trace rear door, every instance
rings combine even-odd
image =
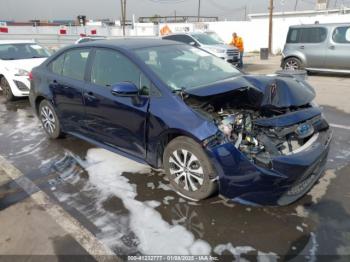
[[[331,69],[350,70],[350,26],[339,26],[334,28],[331,34],[330,40],[327,47],[326,60],[325,64],[327,68]]]
[[[86,116],[85,123],[89,133],[92,138],[102,143],[119,148],[120,150],[141,158],[145,157],[146,153],[146,125],[148,113],[150,81],[144,76],[136,65],[127,57],[116,50],[104,48],[99,48],[95,50],[91,63],[90,74],[90,82],[84,89],[84,96]],[[124,97],[112,95],[111,91],[111,87],[115,84],[126,81],[134,83],[140,90],[140,95],[136,97]]]
[[[309,28],[301,28],[299,42],[297,46],[298,50],[303,53],[306,59],[306,68],[323,68],[325,61],[326,45],[327,33],[327,29],[323,27],[311,27]]]
[[[83,88],[86,83],[85,76],[86,66],[90,51],[88,48],[80,48],[69,50],[58,57],[50,63],[51,75],[48,77],[49,85],[53,95],[53,101],[57,109],[62,124],[65,130],[71,132],[84,132],[84,126],[83,122],[84,116],[84,109],[82,93]]]

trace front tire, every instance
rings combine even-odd
[[[217,175],[208,157],[201,146],[191,138],[181,136],[172,140],[165,149],[163,156],[163,163],[166,174],[172,186],[180,195],[189,199],[197,201],[205,199],[217,192]]]
[[[5,77],[2,77],[0,83],[2,90],[3,90],[3,94],[6,100],[6,101],[10,102],[8,101],[14,101],[16,97],[13,94],[10,86],[8,82]]]
[[[291,58],[288,58],[283,61],[283,66],[281,67],[285,70],[299,70],[303,69],[303,67],[302,63],[300,59],[293,57],[289,57]]]
[[[47,135],[52,139],[57,139],[63,136],[59,119],[54,109],[54,108],[50,102],[46,100],[44,100],[40,103],[39,108],[39,114],[38,114],[43,127]]]

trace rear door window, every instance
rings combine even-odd
[[[50,63],[49,67],[52,72],[58,75],[60,75],[62,74],[63,66],[65,55],[66,54],[63,54],[61,55],[53,61]]]
[[[84,80],[85,70],[86,65],[88,58],[90,50],[88,49],[73,49],[75,50],[68,51],[66,52],[64,61],[63,66],[62,75],[76,80]]]
[[[300,39],[300,43],[319,43],[323,42],[326,39],[327,35],[327,31],[325,28],[319,27],[314,27],[310,28],[302,28],[301,30]]]
[[[297,28],[292,28],[294,29],[290,29],[288,33],[287,39],[287,43],[297,43],[299,42],[300,34],[301,29]]]
[[[350,26],[344,26],[340,27],[337,27],[334,31],[332,36],[333,40],[335,43],[350,44]]]

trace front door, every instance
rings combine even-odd
[[[134,63],[128,58],[116,50],[102,48],[95,50],[91,65],[90,84],[85,87],[84,92],[84,97],[86,112],[86,126],[93,139],[105,144],[116,147],[123,151],[138,157],[142,158],[146,156],[146,129],[149,100],[148,92],[150,83]],[[111,93],[111,89],[113,85],[121,82],[133,82],[140,90],[140,95],[131,97],[116,96]]]

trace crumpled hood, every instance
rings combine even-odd
[[[243,75],[228,80],[217,82],[208,86],[197,88],[190,90],[186,90],[187,94],[201,98],[219,95],[234,91],[246,91],[253,106],[258,107],[263,107],[268,106],[280,108],[285,108],[293,106],[301,106],[310,103],[315,97],[315,91],[307,82],[298,80],[292,77],[288,77],[273,75],[269,76],[251,75]]]

